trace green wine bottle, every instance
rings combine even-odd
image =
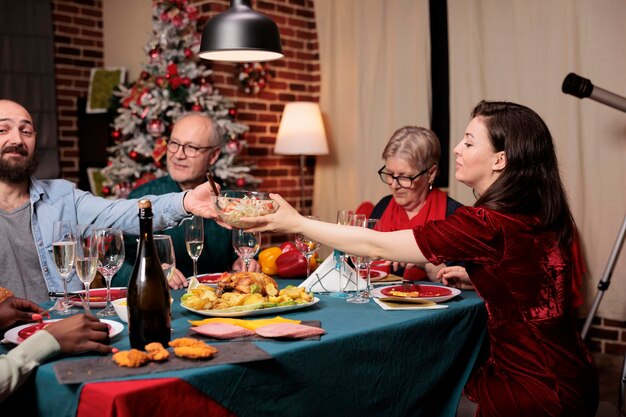
[[[127,296],[127,303],[129,316],[128,321],[128,328],[131,347],[137,349],[144,350],[146,345],[153,342],[159,342],[166,348],[171,337],[170,299],[169,286],[164,275],[153,240],[152,222],[153,216],[151,200],[143,199],[138,202],[139,208],[140,234],[137,256],[132,274],[128,283]]]

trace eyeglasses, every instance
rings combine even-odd
[[[386,166],[382,166],[378,171],[379,176],[384,183],[388,185],[392,185],[393,181],[395,180],[401,188],[411,188],[413,181],[428,171],[431,168],[426,168],[417,174],[411,177],[405,176],[395,176],[392,174],[384,171],[385,167]]]
[[[182,147],[184,154],[188,157],[193,157],[197,156],[199,152],[206,149],[211,149],[216,147],[214,146],[209,146],[201,147],[189,144],[182,144],[173,140],[167,140],[167,150],[172,153],[175,153]]]

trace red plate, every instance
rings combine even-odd
[[[38,323],[25,327],[18,331],[17,335],[23,340],[24,340],[41,330],[48,326],[51,322],[40,322],[42,323]],[[111,329],[111,325],[107,323],[108,328],[110,333]]]
[[[419,296],[416,297],[412,295],[407,295],[405,296],[411,298],[436,297],[447,296],[452,294],[452,292],[449,288],[438,286],[433,285],[429,285],[411,284],[411,292],[415,291],[419,291]],[[401,297],[403,296],[397,293],[407,293],[403,286],[393,286],[389,287],[381,288],[380,291],[384,296],[393,297]]]
[[[42,322],[42,323],[33,324],[33,325],[26,327],[22,329],[18,332],[18,336],[22,339],[25,339],[31,336],[38,331],[46,327],[49,323]]]
[[[93,308],[104,308],[106,305],[106,288],[99,288],[95,289],[90,289],[90,306]],[[126,297],[126,288],[121,287],[119,288],[111,288],[111,300],[113,300]],[[80,296],[71,296],[68,297],[73,306],[82,307],[82,302]],[[84,291],[80,291],[80,292],[84,294]]]
[[[200,275],[199,274],[197,278],[200,283],[209,284],[216,284],[219,280],[222,277],[223,273],[210,273],[208,274],[204,274]]]

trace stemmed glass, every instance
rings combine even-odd
[[[373,259],[369,257],[361,257],[361,261],[366,267],[366,286],[365,290],[360,293],[359,296],[364,298],[371,299],[372,297],[371,292],[373,288],[371,284],[371,267]],[[361,223],[364,227],[376,230],[378,225],[378,219],[368,219]]]
[[[303,253],[306,259],[307,263],[307,277],[309,277],[311,273],[310,266],[310,259],[315,252],[319,249],[320,243],[301,233],[297,233],[295,239],[295,245],[298,250]],[[315,216],[305,216],[310,219],[319,220],[319,218]]]
[[[235,251],[239,256],[243,258],[245,266],[245,270],[248,271],[249,269],[250,260],[258,253],[261,242],[261,236],[260,232],[248,232],[242,229],[233,228],[232,233],[232,244]]]
[[[349,279],[346,279],[346,283],[344,285],[344,275],[347,269],[346,266],[346,255],[344,252],[334,249],[334,257],[337,263],[335,267],[339,272],[339,291],[331,294],[331,297],[340,298],[345,298],[349,296],[347,289],[349,283]],[[337,213],[337,225],[349,225],[350,216],[354,214],[353,210],[340,209]]]
[[[175,254],[172,241],[170,235],[158,234],[153,235],[154,245],[166,279],[169,282],[174,272],[176,263],[175,260]]]
[[[79,224],[77,230],[78,231],[76,251],[76,271],[79,278],[84,283],[86,301],[87,303],[88,309],[90,309],[90,286],[96,275],[98,263],[98,254],[95,236],[90,225]]]
[[[106,307],[96,314],[100,317],[116,316],[116,313],[111,303],[111,282],[114,275],[119,269],[124,261],[125,253],[123,237],[123,233],[120,229],[108,228],[95,229],[95,234],[98,257],[98,271],[104,276],[107,288],[106,296],[107,300]]]
[[[364,303],[369,302],[369,298],[364,298],[360,296],[359,288],[359,284],[361,280],[360,272],[363,266],[361,257],[356,256],[347,254],[345,255],[350,258],[355,268],[356,272],[355,284],[356,286],[354,295],[346,300],[347,302],[354,303]],[[349,226],[355,226],[362,227],[364,222],[366,221],[366,215],[359,213],[352,213],[349,217]]]
[[[53,225],[53,258],[56,269],[63,281],[64,293],[63,301],[57,305],[57,313],[64,315],[76,313],[78,310],[71,307],[67,293],[67,282],[72,272],[75,260],[76,238],[76,232],[74,224],[69,221],[55,221]]]
[[[195,281],[197,281],[197,261],[203,249],[204,236],[203,223],[203,218],[196,216],[192,216],[191,218],[184,222],[185,226],[185,242],[187,251],[193,262],[193,276]]]

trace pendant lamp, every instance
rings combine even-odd
[[[283,57],[280,35],[276,23],[264,14],[254,11],[251,6],[251,0],[232,0],[229,9],[211,18],[206,24],[203,30],[198,57],[205,59],[219,61],[242,62],[254,62],[275,60]]]

